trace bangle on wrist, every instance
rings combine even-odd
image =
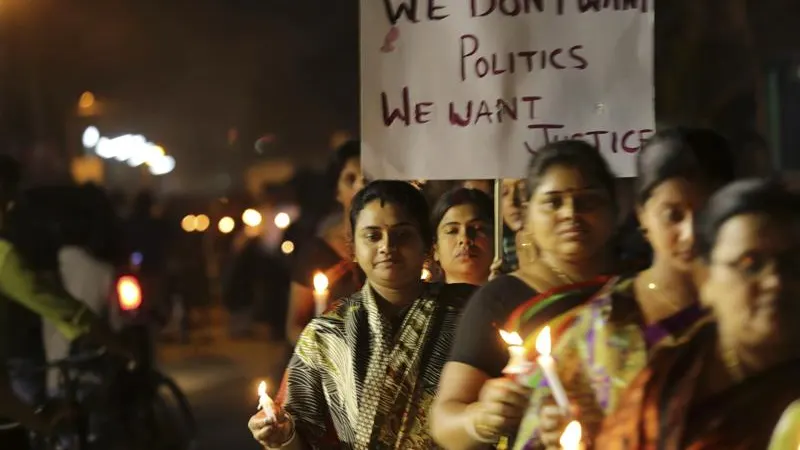
[[[290,424],[291,430],[290,436],[282,443],[277,447],[267,447],[268,449],[273,450],[277,450],[282,448],[290,444],[295,440],[296,434],[296,428],[294,419],[290,413],[284,411],[284,415],[286,416],[287,420]]]
[[[465,429],[468,435],[474,440],[481,443],[486,444],[495,444],[499,441],[499,437],[497,438],[491,438],[483,436],[478,432],[476,424],[477,420],[475,415],[471,413],[471,410],[474,410],[478,403],[474,403],[466,407],[468,411],[469,409],[468,419],[465,424]]]

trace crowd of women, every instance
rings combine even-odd
[[[361,188],[357,154],[352,152],[346,182],[337,192],[346,212],[338,222],[336,262],[351,275],[325,313],[296,323],[296,347],[287,368],[274,411],[259,411],[248,423],[255,439],[267,448],[425,449],[556,448],[568,422],[580,423],[583,449],[765,449],[774,437],[777,424],[800,394],[800,327],[793,323],[800,315],[800,199],[776,179],[736,179],[734,155],[727,140],[707,129],[680,128],[661,131],[639,151],[633,214],[650,255],[643,266],[631,263],[622,233],[618,183],[599,151],[583,141],[560,141],[543,146],[531,158],[526,181],[504,181],[504,264],[494,264],[492,199],[484,192],[463,187],[445,193],[431,209],[417,185],[398,181],[374,181]],[[506,371],[511,354],[499,331],[517,332],[526,346],[527,371],[511,378]],[[550,332],[557,380],[543,374],[532,344],[546,330]],[[439,275],[440,282],[425,282],[420,276],[426,266]],[[562,384],[568,405],[554,401]],[[311,312],[308,299],[293,298],[293,302]]]

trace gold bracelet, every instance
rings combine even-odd
[[[491,438],[483,436],[478,432],[477,427],[476,421],[476,416],[469,414],[470,421],[469,419],[465,425],[465,429],[468,435],[473,439],[478,442],[486,444],[491,444],[493,445],[497,443],[500,437],[495,437]],[[473,410],[480,405],[478,403],[474,403],[467,406],[466,410],[469,412],[469,410]]]

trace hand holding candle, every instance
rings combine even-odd
[[[267,393],[267,385],[263,380],[259,385],[258,389],[259,401],[259,409],[263,409],[267,421],[274,422],[276,418],[275,410],[273,401]]]
[[[319,316],[323,314],[327,308],[329,293],[328,291],[329,281],[326,275],[318,271],[314,276],[313,280],[314,290],[313,294],[315,303],[315,315]]]
[[[569,401],[565,390],[559,378],[556,370],[555,361],[551,355],[551,335],[550,326],[545,326],[536,339],[536,348],[539,355],[537,362],[543,373],[546,379],[558,406],[560,407],[563,413],[568,414],[570,410]]]
[[[522,377],[530,373],[533,364],[526,358],[526,351],[523,345],[523,341],[517,332],[508,332],[504,330],[499,330],[502,339],[508,346],[510,357],[508,364],[504,369],[503,373],[516,379],[520,384],[524,384]]]

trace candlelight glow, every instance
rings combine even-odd
[[[195,223],[196,231],[200,232],[204,232],[209,228],[210,224],[210,219],[206,214],[201,214],[195,217]]]
[[[288,240],[285,240],[281,245],[281,251],[286,255],[290,254],[294,252],[295,246],[293,242]]]
[[[572,421],[567,426],[559,441],[559,442],[563,450],[578,450],[580,445],[582,436],[582,429],[580,423],[576,421]]]
[[[235,226],[235,222],[233,218],[226,216],[219,220],[218,224],[218,228],[221,233],[226,234],[230,233],[234,230]]]
[[[504,342],[510,346],[523,346],[523,341],[519,334],[515,332],[510,333],[506,331],[501,329],[499,332]]]
[[[251,208],[244,211],[242,218],[243,223],[250,227],[255,227],[259,226],[262,222],[262,215],[256,210]]]
[[[181,224],[182,229],[186,232],[194,232],[197,228],[197,220],[196,216],[192,215],[187,215],[182,219]]]
[[[537,337],[535,345],[537,352],[541,355],[545,356],[549,356],[551,352],[551,331],[549,326],[546,326],[540,333]]]
[[[431,279],[432,275],[431,271],[428,269],[423,267],[421,275],[421,280],[427,281]]]
[[[288,214],[284,212],[280,212],[275,216],[274,220],[274,224],[280,229],[286,229],[291,223],[291,219]]]
[[[329,280],[322,272],[318,272],[314,275],[313,282],[315,292],[320,293],[326,291],[329,285]]]
[[[265,381],[261,381],[258,387],[258,394],[259,396],[263,396],[267,394],[267,386]]]

